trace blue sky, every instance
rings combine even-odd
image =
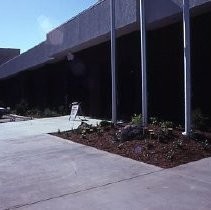
[[[97,2],[97,0],[2,0],[0,6],[1,10],[0,15],[0,48],[20,48],[22,52],[26,51],[39,43],[45,40],[46,33],[68,20],[72,17],[76,15],[80,12]]]

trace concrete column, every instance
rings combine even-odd
[[[115,125],[117,121],[117,96],[116,73],[116,38],[115,21],[115,0],[110,0],[110,10],[111,34],[111,67],[112,85],[112,121]]]
[[[145,4],[144,0],[140,0],[140,24],[141,42],[141,66],[142,78],[141,76],[142,84],[142,114],[143,122],[142,120],[143,126],[146,126],[148,122],[148,114],[147,91],[147,78],[146,59],[146,25],[145,8]]]
[[[189,0],[183,0],[183,23],[184,49],[184,93],[185,99],[184,97],[185,103],[185,132],[182,134],[186,135],[190,135],[191,131],[191,74],[190,55],[190,19],[189,4]]]

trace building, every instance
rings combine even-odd
[[[104,0],[91,7],[47,34],[46,40],[23,54],[0,66],[0,93],[0,99],[6,102],[9,106],[13,106],[22,99],[26,99],[31,106],[41,107],[57,107],[73,101],[81,101],[84,113],[91,116],[109,118],[111,117],[111,82],[110,47],[110,0]],[[182,14],[182,0],[147,0],[145,8],[147,27],[147,62],[148,84],[148,105],[149,115],[183,123],[184,109],[183,33]],[[116,0],[116,22],[117,44],[117,75],[118,79],[117,86],[118,119],[128,119],[135,113],[141,113],[141,85],[140,44],[140,31],[139,0]],[[190,0],[191,22],[191,63],[192,85],[192,109],[200,108],[203,112],[211,118],[211,85],[210,81],[211,75],[211,59],[210,55],[211,43],[211,0]]]
[[[19,55],[20,55],[20,50],[18,49],[4,48],[0,48],[0,66],[5,63]],[[4,99],[3,98],[3,91],[5,90],[1,89],[0,88],[0,93],[1,97],[0,98]],[[4,102],[0,100],[0,107],[5,105]]]
[[[5,63],[10,60],[14,58],[19,55],[20,55],[20,50],[18,49],[12,49],[4,48],[0,48],[0,64],[1,66],[4,62]]]

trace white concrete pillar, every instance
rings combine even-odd
[[[183,0],[183,26],[184,46],[184,88],[185,112],[185,132],[182,134],[186,135],[190,135],[191,131],[191,75],[190,48],[190,19],[189,4],[189,0]]]
[[[140,0],[140,24],[141,42],[141,61],[142,83],[142,114],[143,122],[142,120],[143,126],[146,126],[148,122],[148,114],[147,91],[147,77],[146,60],[146,25],[145,8],[145,4],[144,0]]]
[[[116,75],[116,37],[115,20],[115,0],[110,0],[110,10],[111,34],[111,67],[112,85],[112,121],[115,125],[117,121],[117,92]]]

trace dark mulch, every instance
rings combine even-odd
[[[97,148],[98,149],[106,151],[136,160],[164,168],[169,168],[208,157],[211,157],[211,133],[202,132],[198,132],[198,134],[194,135],[194,138],[187,138],[182,135],[180,129],[174,129],[172,134],[170,138],[166,139],[151,138],[147,134],[144,139],[138,138],[128,141],[120,142],[115,140],[114,136],[116,132],[120,129],[119,125],[118,127],[108,127],[101,133],[97,132],[89,133],[84,136],[76,131],[71,131],[59,133],[54,134],[54,135],[82,144]]]

